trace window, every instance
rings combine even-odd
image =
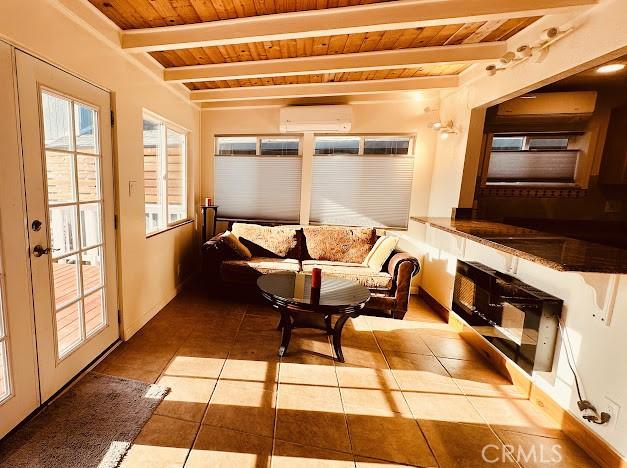
[[[216,155],[223,156],[229,155],[233,156],[250,155],[275,156],[296,156],[300,154],[300,138],[296,137],[270,136],[265,137],[251,136],[230,137],[224,136],[216,137]]]
[[[143,122],[144,160],[145,211],[146,233],[151,234],[162,230],[188,219],[187,194],[187,136],[185,132],[175,128],[151,115],[145,115]]]
[[[219,208],[221,217],[235,219],[298,222],[300,217],[300,200],[302,159],[299,155],[300,151],[300,137],[256,136],[241,137],[219,136],[216,140],[216,155],[214,159],[215,201]]]
[[[409,155],[412,138],[405,136],[321,136],[315,138],[315,155],[313,163],[310,221],[321,224],[334,224],[360,226],[394,227],[403,228],[407,227],[413,175],[413,157]]]
[[[574,149],[568,149],[576,143],[577,134],[533,134],[531,135],[494,135],[489,160],[486,184],[495,183],[502,184],[507,183],[560,184],[574,184],[579,151]]]
[[[404,155],[409,154],[409,150],[411,139],[410,137],[364,137],[364,154],[368,155],[371,154],[381,154]]]
[[[217,137],[217,148],[216,155],[253,155],[257,154],[257,137]]]
[[[320,136],[315,138],[315,147],[314,154],[318,155],[331,154],[352,154],[356,155],[359,154],[360,144],[361,137],[355,136]]]
[[[492,149],[496,151],[522,151],[524,144],[524,137],[500,137],[494,136],[492,143]]]

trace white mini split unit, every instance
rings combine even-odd
[[[280,133],[300,133],[309,132],[332,133],[345,133],[350,131],[352,123],[352,108],[348,105],[331,105],[327,106],[296,106],[284,107],[280,109]]]

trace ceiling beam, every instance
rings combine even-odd
[[[490,21],[514,18],[555,14],[595,4],[598,0],[518,0],[514,1],[474,0],[399,0],[366,5],[266,15],[182,25],[120,31],[121,47],[130,51],[155,51],[290,39],[401,29],[473,22]]]
[[[348,95],[373,94],[401,91],[416,91],[423,89],[454,88],[458,86],[459,78],[456,74],[440,76],[375,80],[320,83],[297,84],[225,88],[191,91],[190,96],[192,102],[211,102],[262,99]]]
[[[218,64],[165,68],[164,73],[164,81],[177,82],[195,82],[274,77],[279,76],[309,75],[316,74],[407,68],[415,68],[427,65],[468,64],[497,60],[507,51],[505,42],[498,42],[458,45],[443,47],[428,47],[382,51],[266,60],[235,62]]]

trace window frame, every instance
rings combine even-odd
[[[582,132],[572,131],[558,132],[500,133],[488,133],[484,134],[483,153],[483,162],[481,170],[481,187],[486,188],[544,188],[565,189],[585,187],[588,175],[581,173],[582,158],[586,157],[585,152],[581,146],[585,137]],[[526,153],[531,155],[541,153],[578,152],[572,181],[554,179],[540,180],[521,180],[495,181],[488,178],[489,169],[493,152],[502,153]],[[552,139],[568,139],[567,147],[563,149],[529,149],[530,142],[535,139]],[[520,150],[494,149],[492,145],[493,139],[500,137],[519,137],[523,138],[522,146]]]
[[[219,135],[214,135],[214,156],[235,157],[303,157],[303,134],[261,134],[253,135],[249,134],[231,135],[221,134]],[[220,138],[252,138],[256,139],[256,143],[255,154],[221,154],[218,149],[219,141]],[[298,152],[294,155],[272,154],[261,154],[261,141],[267,139],[292,139],[298,141]]]
[[[144,108],[142,115],[142,137],[143,149],[145,146],[143,124],[146,120],[159,125],[160,150],[158,156],[157,166],[159,170],[157,177],[158,183],[163,194],[161,208],[159,213],[166,222],[154,231],[148,231],[145,225],[146,239],[193,221],[191,213],[189,196],[190,192],[189,161],[189,142],[191,131],[160,116]],[[167,138],[168,130],[175,132],[183,136],[183,161],[184,167],[183,171],[185,178],[183,185],[184,191],[183,199],[185,204],[185,218],[171,222],[169,219],[170,213],[168,199],[168,156],[167,152],[168,146]],[[144,226],[146,216],[156,214],[146,210],[145,177],[145,167],[144,170]]]
[[[348,133],[344,134],[334,133],[315,133],[313,137],[312,153],[313,157],[326,156],[348,156],[363,157],[376,156],[399,157],[414,157],[415,149],[416,135],[408,133],[370,133],[364,134],[354,133],[356,134]],[[316,140],[320,137],[346,137],[359,139],[359,146],[357,154],[351,153],[316,153]],[[409,140],[408,147],[408,152],[405,154],[391,153],[365,153],[365,139],[384,139],[386,138],[406,138]]]

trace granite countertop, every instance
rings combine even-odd
[[[423,217],[410,217],[414,221],[419,222],[472,240],[518,257],[561,271],[597,272],[602,273],[627,274],[627,250],[521,227],[504,224],[492,221],[473,219],[458,219]]]

